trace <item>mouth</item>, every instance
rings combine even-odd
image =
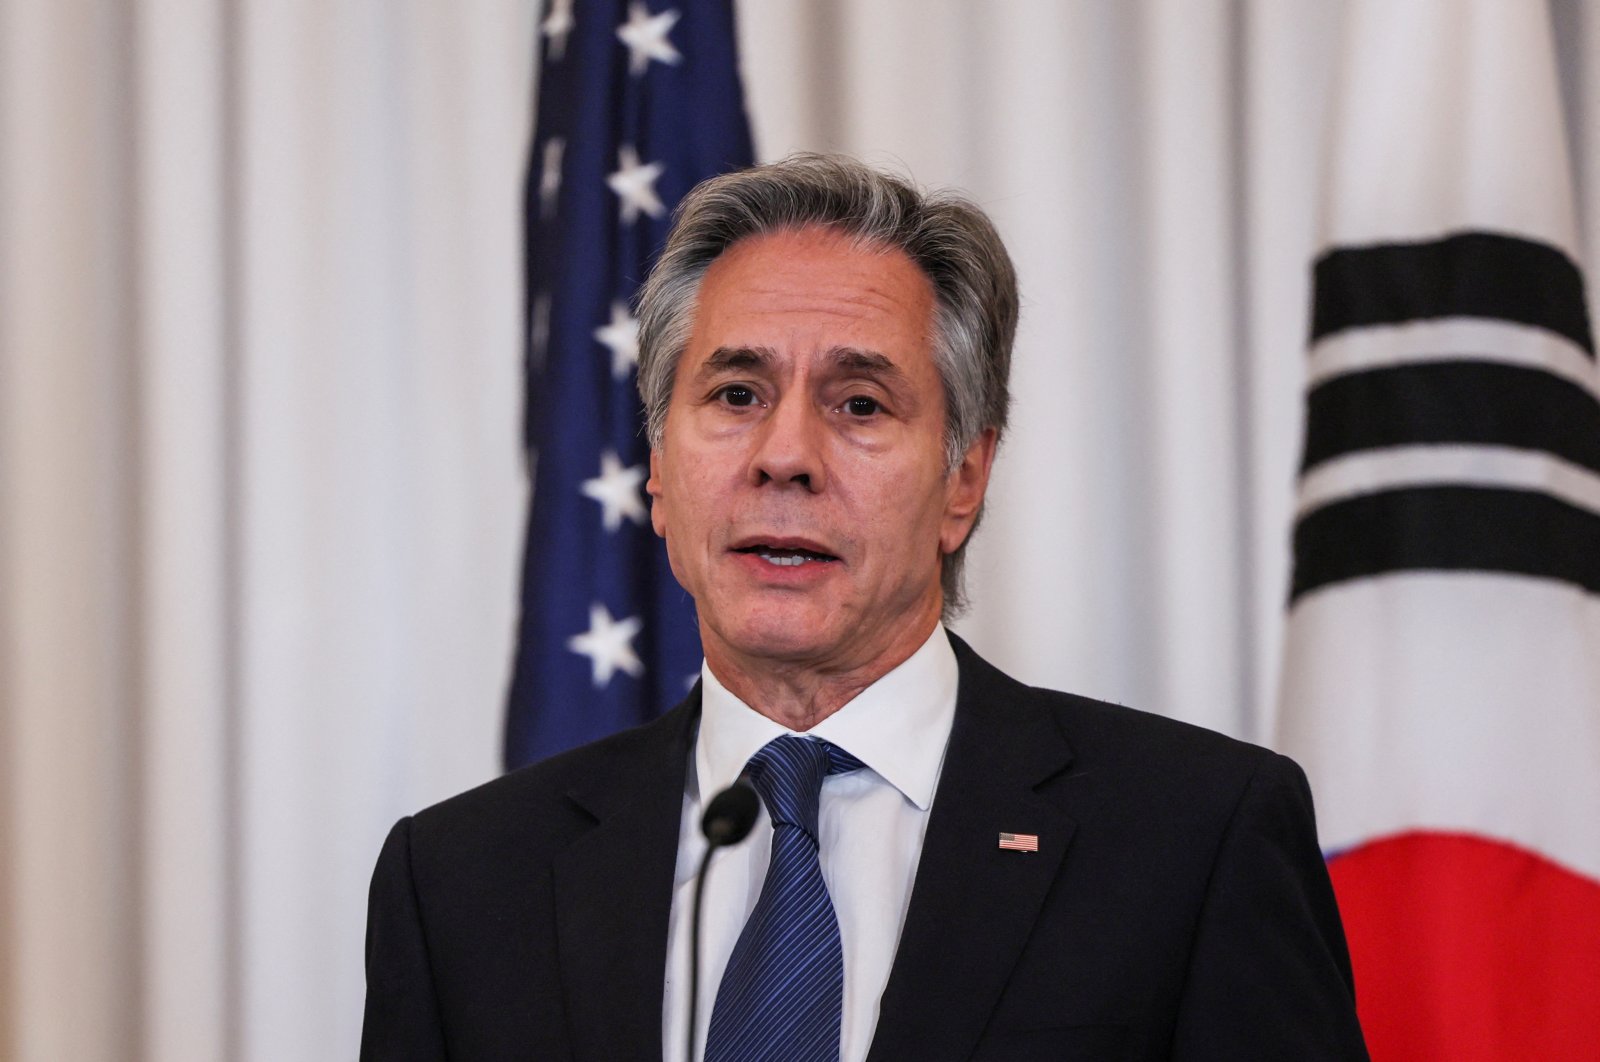
[[[795,568],[808,565],[837,563],[841,558],[817,548],[813,543],[802,543],[785,540],[755,541],[733,547],[733,552],[755,557],[775,567],[786,567]]]

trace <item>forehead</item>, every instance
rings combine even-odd
[[[928,358],[935,301],[932,285],[918,266],[901,250],[860,245],[835,232],[820,227],[764,234],[739,241],[714,260],[702,281],[689,348],[691,355],[705,356],[713,349],[730,345],[776,346],[798,355],[810,347],[853,346],[876,351],[898,361]]]

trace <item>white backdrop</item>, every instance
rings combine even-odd
[[[364,887],[383,832],[395,817],[494,774],[510,653],[521,520],[518,195],[527,138],[535,14],[524,0],[276,0],[0,0],[0,957],[0,1057],[26,1062],[237,1059],[282,1062],[353,1057],[359,1030]],[[971,191],[997,218],[1018,261],[1025,291],[1014,425],[970,570],[975,608],[957,627],[1019,677],[1149,707],[1266,741],[1284,594],[1316,176],[1339,8],[1318,0],[816,0],[742,7],[743,60],[759,150],[842,149]],[[1600,108],[1600,13],[1566,0],[1556,6],[1588,233],[1600,218],[1600,141],[1583,134]]]

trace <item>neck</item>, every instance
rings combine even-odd
[[[841,666],[746,656],[705,638],[707,665],[724,687],[752,709],[793,731],[809,731],[914,654],[926,642],[938,620],[936,615],[932,621],[908,630],[885,651],[862,663]]]

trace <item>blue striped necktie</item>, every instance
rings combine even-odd
[[[705,1062],[752,1062],[781,1059],[785,1062],[835,1062],[839,1059],[843,987],[843,961],[838,921],[821,872],[818,854],[818,809],[821,784],[826,775],[860,769],[862,762],[826,742],[786,734],[769,743],[751,759],[746,772],[766,806],[774,828],[770,863],[760,897],[734,948],[721,981],[707,1036]]]

